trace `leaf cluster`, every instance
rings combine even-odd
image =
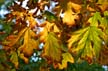
[[[108,65],[108,59],[107,61],[108,55],[107,57],[108,51],[108,1],[106,0],[28,0],[26,6],[27,7],[23,7],[24,0],[15,0],[17,1],[12,1],[12,5],[8,6],[9,13],[5,15],[5,19],[1,20],[0,21],[0,26],[2,26],[2,28],[0,28],[0,45],[2,45],[1,51],[5,51],[4,54],[6,56],[2,57],[4,58],[8,57],[9,62],[13,65],[8,69],[12,69],[11,71],[41,71],[81,71],[80,69],[82,68],[82,71],[86,71],[86,70],[91,71],[105,71],[101,68],[102,67],[97,65],[98,63],[102,65]],[[0,65],[3,70],[4,68],[1,63]],[[0,3],[1,3],[5,2],[1,0]],[[2,62],[2,58],[0,58]],[[35,58],[34,62],[33,58]],[[54,6],[52,5],[55,4]],[[86,62],[83,61],[88,61]]]

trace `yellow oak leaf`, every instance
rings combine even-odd
[[[76,13],[80,13],[79,12],[81,8],[81,6],[77,4],[70,2],[68,2],[67,5],[67,10],[64,12],[63,23],[68,24],[66,25],[71,26],[75,25],[75,19],[79,19],[79,17]],[[72,12],[72,8],[77,12],[75,13],[73,10]]]
[[[63,57],[62,62],[63,63],[59,64],[59,69],[62,69],[67,67],[67,63],[70,62],[70,63],[74,63],[74,59],[70,53],[68,51],[67,53],[63,53],[62,56]]]
[[[25,33],[24,36],[24,41],[23,45],[19,47],[19,50],[25,54],[25,55],[30,56],[32,55],[34,49],[38,49],[39,42],[38,41],[38,40],[33,39],[32,33],[33,34],[34,34],[32,30],[29,29],[31,28],[28,28]]]
[[[71,10],[67,10],[64,14],[63,21],[63,23],[65,23],[69,26],[71,26],[75,24],[75,20],[77,17],[77,15],[73,15],[74,13],[73,14]]]
[[[67,8],[69,8],[70,5],[72,7],[69,9],[73,8],[75,10],[72,12],[76,11],[74,12],[79,13],[81,8],[81,5],[71,2],[68,2]]]

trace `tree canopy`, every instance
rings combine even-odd
[[[108,65],[108,0],[9,0],[0,0],[0,1],[1,10],[3,6],[5,6],[8,13],[2,18],[1,16],[0,21],[0,47],[1,45],[0,52],[0,71],[88,71],[104,71],[104,70],[101,65]]]

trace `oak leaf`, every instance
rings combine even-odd
[[[95,26],[90,26],[88,27],[87,27],[83,29],[77,31],[73,33],[71,37],[68,41],[68,45],[69,49],[73,52],[72,53],[76,54],[78,58],[80,57],[85,59],[89,61],[88,62],[92,63],[91,62],[94,56],[97,58],[101,48],[103,40],[102,38],[104,37],[104,33],[100,30],[102,29],[100,29]]]
[[[39,46],[38,40],[32,39],[35,37],[32,35],[36,34],[31,30],[30,29],[29,27],[25,32],[24,36],[24,40],[23,45],[19,47],[19,50],[25,54],[25,55],[30,56],[32,55],[34,49],[38,49],[38,44]]]
[[[70,62],[70,63],[74,63],[74,59],[70,53],[68,51],[67,53],[63,53],[62,56],[63,57],[62,62],[63,63],[59,64],[59,69],[62,69],[67,67],[67,63]]]
[[[62,51],[61,53],[61,47],[59,41],[56,37],[56,36],[53,32],[49,32],[47,36],[46,37],[44,48],[42,56],[46,58],[52,62],[59,62],[61,59],[61,55]]]
[[[98,26],[99,22],[103,21],[102,20],[100,13],[101,12],[96,12],[96,14],[95,12],[93,16],[89,18],[88,22],[90,23],[90,26]]]
[[[67,4],[67,8],[65,12],[64,11],[63,23],[65,23],[69,26],[75,25],[75,19],[79,19],[79,17],[76,13],[79,13],[81,8],[81,6],[77,4],[73,3],[69,1]],[[72,9],[72,8],[77,12],[75,13]]]

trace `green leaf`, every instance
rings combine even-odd
[[[102,28],[104,33],[106,34],[104,39],[106,44],[108,43],[108,11],[105,11],[104,14],[104,18],[103,16],[99,26]]]
[[[102,21],[100,20],[102,19],[100,14],[101,13],[97,12],[90,18],[89,18],[88,22],[90,23],[90,26],[98,26],[98,21]]]
[[[57,38],[56,37],[56,36],[53,32],[49,32],[46,38],[45,44],[44,47],[43,56],[50,60],[51,59],[53,61],[60,61],[61,57],[61,47],[59,42]]]
[[[100,29],[95,26],[90,26],[88,27],[78,31],[74,32],[68,42],[69,47],[70,45],[69,49],[73,52],[71,53],[75,53],[77,56],[77,57],[81,56],[80,57],[85,59],[89,61],[90,63],[94,56],[96,57],[98,57],[99,51],[100,51],[104,36],[104,33],[100,30],[102,29]],[[80,32],[81,33],[76,33],[76,32]],[[75,37],[76,36],[78,37]]]
[[[48,21],[51,22],[57,21],[57,17],[52,13],[48,11],[46,11],[43,13],[43,17],[44,15]]]

